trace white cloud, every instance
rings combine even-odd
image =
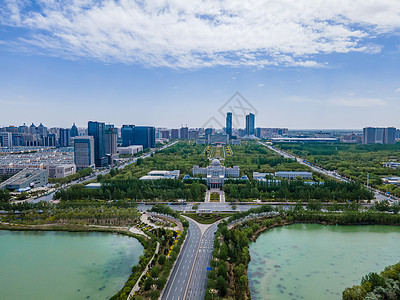
[[[329,100],[329,103],[336,106],[355,107],[363,108],[367,108],[381,106],[387,106],[386,102],[381,99],[377,98],[336,98],[338,99],[333,99]]]
[[[395,93],[400,93],[400,88],[396,88],[398,89],[395,89]]]
[[[22,34],[14,40],[7,39],[2,41],[15,48],[74,59],[91,59],[109,63],[117,62],[180,68],[223,66],[253,66],[259,68],[266,66],[285,66],[318,67],[325,66],[316,59],[317,54],[344,53],[355,51],[369,53],[377,53],[381,51],[381,46],[370,42],[379,34],[390,34],[400,28],[400,0],[367,1],[363,0],[300,0],[296,1],[288,0],[273,1],[255,0],[202,0],[190,1],[170,0],[148,1],[118,0],[72,0],[68,1],[56,0],[36,0],[36,6],[40,8],[34,12],[31,1],[21,0],[6,0],[0,7],[0,24],[27,29],[28,34]]]
[[[259,85],[258,83],[258,87],[264,87],[264,84],[260,83]]]

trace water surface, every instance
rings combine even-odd
[[[342,291],[347,287],[360,283],[362,277],[370,272],[381,272],[386,266],[394,264],[400,261],[400,227],[375,225],[367,226],[326,226],[315,224],[295,224],[268,230],[259,237],[256,242],[250,244],[250,250],[251,260],[248,271],[250,290],[252,299],[341,299]]]
[[[125,236],[106,233],[37,232],[24,232],[0,231],[0,299],[108,299],[122,288],[131,273],[132,266],[137,264],[140,256],[143,252],[143,247],[136,239]]]

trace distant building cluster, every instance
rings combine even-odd
[[[371,127],[367,127],[363,129],[363,144],[395,144],[396,136],[396,128],[392,127],[382,128]]]
[[[127,154],[132,155],[146,149],[155,147],[155,127],[147,126],[124,125],[119,129],[112,125],[108,125],[102,122],[93,121],[89,121],[88,124],[87,136],[80,136],[73,139],[75,158],[75,163],[78,170],[89,167],[104,167],[113,164],[120,154]]]
[[[35,148],[30,153],[31,147],[27,147],[27,151],[19,154],[7,153],[0,156],[0,175],[12,175],[21,171],[27,168],[46,169],[49,177],[59,178],[61,174],[74,174],[76,170],[74,162],[74,154],[72,148],[60,148],[56,149],[52,148]],[[53,175],[49,170],[57,167],[59,171],[57,176]],[[61,168],[66,169],[61,173]]]

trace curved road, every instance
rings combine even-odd
[[[195,222],[188,218],[189,224],[188,234],[186,242],[182,248],[167,284],[161,299],[169,300],[198,299],[204,299],[207,281],[207,267],[209,267],[212,256],[214,237],[214,232],[217,228],[217,224],[214,224],[207,228],[203,234],[202,233],[199,226]]]

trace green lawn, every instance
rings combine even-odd
[[[184,215],[191,218],[199,223],[204,224],[211,224],[219,220],[230,216],[234,214],[230,213],[186,213],[182,215]]]

